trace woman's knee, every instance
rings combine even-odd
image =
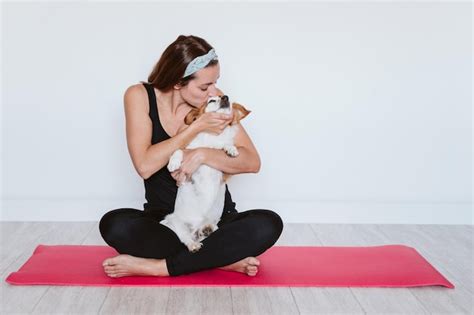
[[[143,211],[129,208],[122,208],[113,210],[104,214],[99,223],[99,230],[105,242],[122,254],[128,254],[139,257],[152,258],[161,259],[176,253],[183,246],[176,234],[168,228],[160,224],[156,220],[144,216]]]
[[[125,236],[126,232],[126,227],[124,227],[124,220],[126,220],[125,216],[128,217],[131,209],[124,208],[117,209],[111,210],[105,213],[100,220],[99,225],[99,230],[102,237],[107,244],[113,246],[119,238]]]
[[[271,210],[265,209],[254,210],[254,224],[253,228],[255,233],[256,242],[260,242],[262,241],[268,245],[266,246],[271,246],[277,241],[281,234],[283,230],[283,222],[280,216],[275,212]]]
[[[113,225],[113,221],[115,216],[116,216],[117,210],[118,209],[114,210],[111,210],[105,213],[101,218],[99,222],[99,230],[103,238],[105,237],[103,236],[109,234],[107,233]]]

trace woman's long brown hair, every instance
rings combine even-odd
[[[183,78],[182,77],[188,64],[196,57],[207,54],[213,47],[206,41],[199,37],[191,35],[187,36],[181,34],[176,40],[167,47],[164,51],[148,77],[148,82],[152,84],[154,87],[163,92],[167,92],[170,90],[177,84],[181,86],[186,86],[190,80],[194,79],[196,75],[192,74]],[[206,67],[214,65],[218,63],[218,60],[212,60]]]

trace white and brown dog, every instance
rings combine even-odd
[[[178,188],[174,212],[166,216],[160,223],[170,228],[188,248],[190,252],[197,252],[202,246],[201,241],[218,229],[217,223],[219,222],[224,206],[225,196],[225,183],[228,177],[218,170],[203,164],[192,175],[190,181],[186,181]],[[234,144],[234,139],[239,121],[251,113],[240,104],[233,103],[231,108],[227,95],[210,97],[206,103],[198,109],[194,109],[185,117],[185,122],[188,126],[201,115],[206,112],[216,112],[234,115],[232,122],[218,135],[205,132],[199,133],[189,144],[185,149],[194,149],[200,147],[205,147],[224,150],[230,157],[236,157],[239,153]],[[183,156],[183,150],[177,150],[171,156],[167,168],[171,173],[180,168]]]

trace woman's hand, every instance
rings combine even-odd
[[[204,161],[204,156],[202,151],[199,147],[195,149],[182,149],[183,153],[183,157],[181,165],[179,169],[171,173],[171,175],[176,181],[178,187],[183,183],[191,178],[191,176]]]
[[[192,123],[192,125],[196,125],[201,132],[206,132],[214,134],[219,134],[230,124],[233,119],[233,115],[213,112],[209,112],[203,114]]]

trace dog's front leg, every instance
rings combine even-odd
[[[183,158],[183,151],[181,150],[176,150],[171,156],[168,164],[167,167],[170,172],[174,172],[175,170],[179,169],[180,166]]]
[[[235,157],[239,155],[238,149],[233,145],[224,145],[223,149],[226,153],[228,156]]]

